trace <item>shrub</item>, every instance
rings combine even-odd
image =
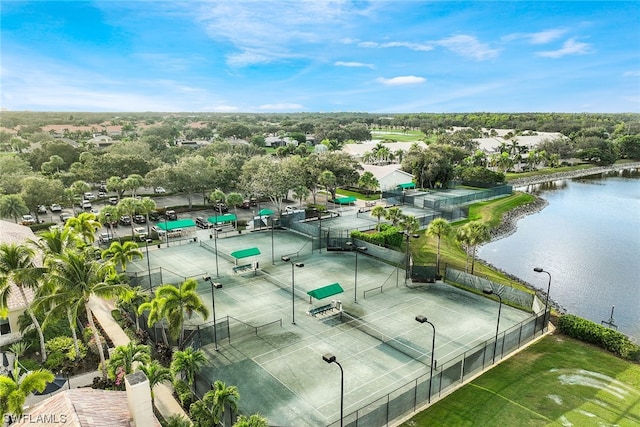
[[[176,395],[182,406],[184,408],[188,410],[191,405],[195,401],[195,397],[189,386],[185,381],[181,380],[175,380],[173,385]]]
[[[34,371],[42,368],[41,363],[33,359],[27,358],[24,359],[20,358],[20,363],[25,370],[28,371]]]
[[[605,349],[627,360],[640,360],[640,346],[633,343],[626,335],[577,316],[567,314],[560,317],[558,321],[558,330],[563,333],[569,336],[585,342],[593,344]]]
[[[58,353],[63,354],[66,359],[71,361],[76,359],[76,352],[73,340],[73,338],[65,336],[58,336],[47,341],[45,345],[47,352],[54,353]],[[81,342],[78,343],[80,353],[79,358],[82,359],[86,357],[87,349],[85,345]]]
[[[54,351],[48,354],[47,359],[45,363],[45,367],[53,372],[57,372],[63,368],[66,360],[66,355],[59,351]]]
[[[400,247],[402,244],[403,236],[399,233],[397,228],[386,224],[380,224],[380,231],[376,233],[365,233],[358,231],[351,232],[351,238],[357,239],[380,246],[387,247]]]

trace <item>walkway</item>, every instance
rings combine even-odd
[[[89,305],[95,317],[105,332],[109,337],[115,346],[125,345],[131,340],[112,317],[111,312],[114,308],[112,303],[92,296]],[[155,386],[154,391],[155,405],[160,414],[166,419],[172,415],[181,415],[188,418],[188,416],[173,396],[173,392],[172,387],[164,383]],[[91,386],[94,378],[102,375],[101,371],[97,370],[88,373],[69,378],[69,383],[64,387],[57,391],[59,392],[67,389]],[[46,395],[30,395],[25,402],[27,406],[31,406],[39,402],[44,400],[57,393],[57,392]]]

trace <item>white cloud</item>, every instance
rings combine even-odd
[[[640,77],[640,70],[635,70],[637,71],[628,71],[623,73],[623,77]]]
[[[351,62],[337,61],[333,64],[336,66],[351,67],[367,67],[373,69],[375,65],[371,64],[358,62]]]
[[[433,46],[429,44],[425,44],[408,42],[392,42],[380,43],[374,42],[368,41],[370,42],[362,42],[358,43],[358,47],[371,48],[384,48],[403,47],[411,50],[418,51],[429,51],[433,49]]]
[[[476,37],[465,35],[456,35],[438,41],[435,43],[461,56],[481,61],[494,58],[498,55],[499,50],[490,48],[488,44],[479,42]]]
[[[582,55],[592,53],[591,45],[586,43],[576,42],[575,39],[571,38],[564,43],[562,48],[552,51],[543,51],[537,52],[538,56],[553,58],[558,58],[569,55]]]
[[[524,39],[528,40],[532,44],[545,44],[555,40],[563,36],[567,31],[566,29],[559,29],[551,29],[533,33],[516,33],[505,36],[502,40],[509,41],[519,39]]]
[[[393,86],[404,85],[421,84],[427,81],[425,78],[416,76],[398,76],[391,78],[378,78],[377,81],[382,84],[387,85],[391,85]]]
[[[257,107],[261,110],[274,111],[282,111],[289,110],[298,111],[303,110],[303,106],[299,104],[291,103],[279,103],[275,104],[264,104]]]

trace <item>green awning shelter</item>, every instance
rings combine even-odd
[[[322,299],[344,292],[344,291],[339,283],[334,283],[329,285],[306,292],[310,297],[318,299]]]
[[[273,215],[274,213],[272,210],[268,209],[264,208],[266,209],[261,209],[258,213],[259,216],[266,216]]]
[[[164,222],[159,222],[156,225],[157,228],[164,230],[168,230],[168,231],[177,229],[182,228],[194,227],[196,226],[195,222],[191,219],[181,219],[177,220]]]
[[[346,197],[342,197],[334,199],[334,203],[342,205],[356,202],[357,198],[353,196],[350,196]]]
[[[231,255],[232,256],[237,259],[247,258],[247,257],[259,255],[261,254],[260,250],[256,247],[251,247],[253,248],[249,248],[236,251],[232,252]]]
[[[236,215],[234,214],[223,214],[225,215],[214,216],[207,218],[207,221],[214,224],[219,223],[223,223],[232,222],[236,221]]]
[[[401,190],[408,189],[412,189],[416,188],[416,187],[415,183],[402,183],[404,184],[399,184],[397,187],[397,189]]]

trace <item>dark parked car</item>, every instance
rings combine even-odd
[[[208,220],[202,217],[196,217],[195,220],[196,225],[200,228],[206,229],[211,227],[212,225]]]
[[[226,204],[221,202],[217,202],[215,206],[215,210],[220,213],[228,212],[228,208]]]
[[[177,218],[178,218],[176,213],[175,210],[167,210],[165,213],[167,220],[177,220]]]
[[[131,225],[131,217],[126,215],[122,216],[121,215],[119,222],[122,225]]]
[[[157,211],[150,211],[148,215],[150,220],[157,221],[159,220],[161,216],[159,212]]]
[[[146,222],[146,218],[144,215],[136,214],[133,218],[133,222],[137,224],[145,224]]]

